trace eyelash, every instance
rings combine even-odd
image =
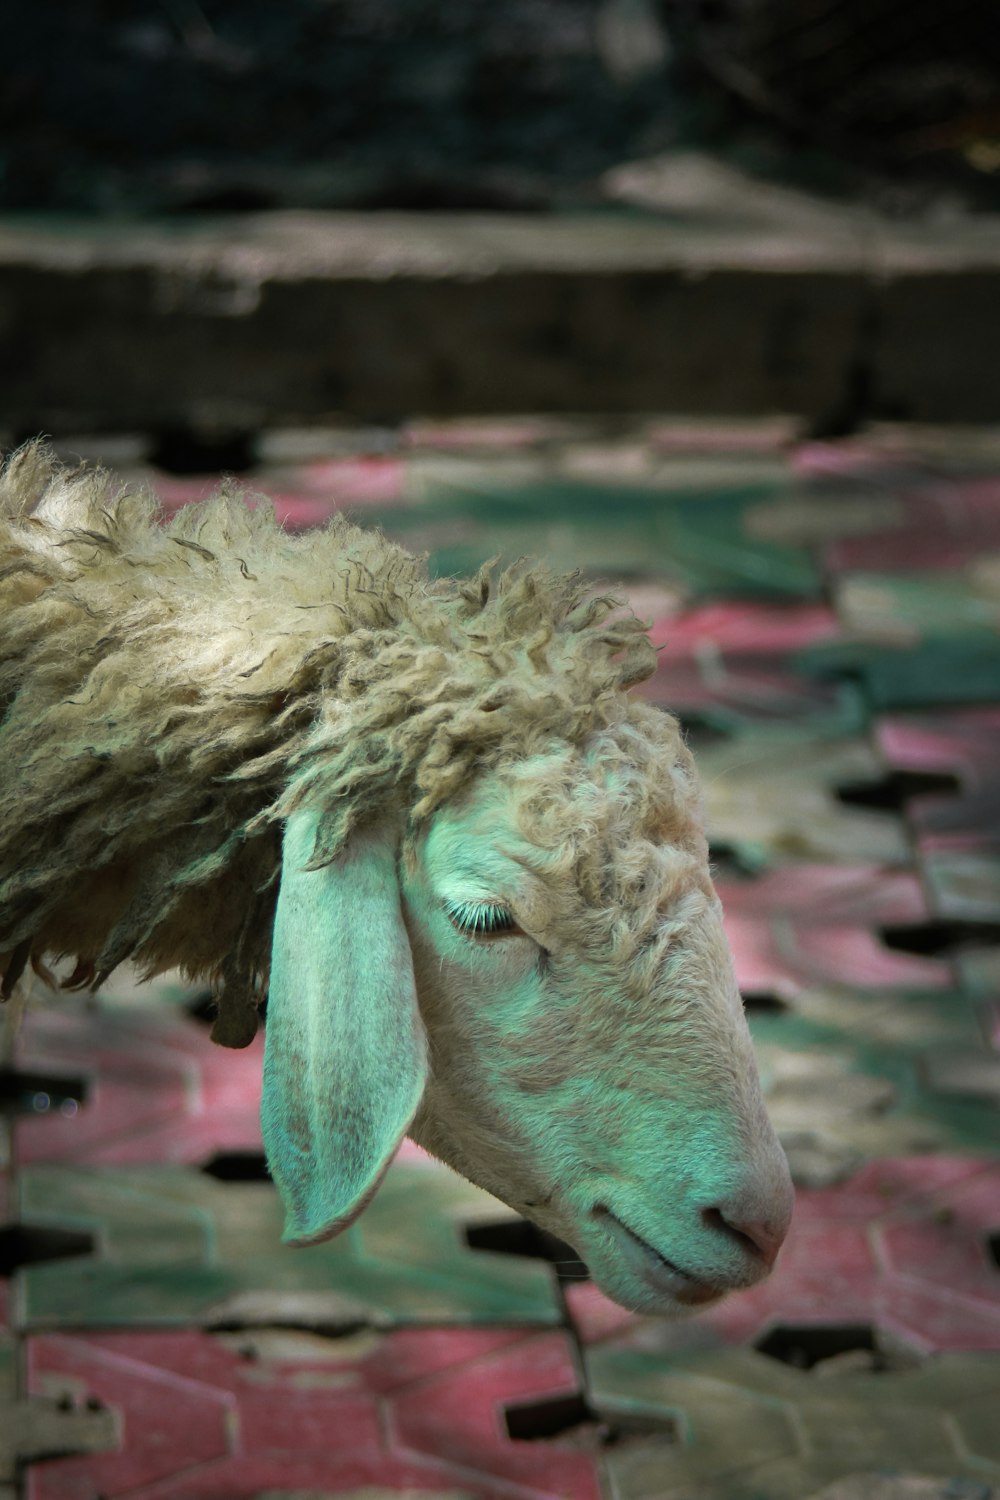
[[[517,931],[517,925],[508,909],[497,904],[478,904],[467,902],[447,903],[446,911],[454,926],[468,936],[489,937]]]

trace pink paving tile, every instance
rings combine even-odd
[[[485,1454],[488,1473],[516,1484],[538,1486],[557,1493],[564,1484],[573,1497],[599,1496],[592,1462],[586,1454],[569,1452],[557,1443],[513,1442],[506,1435],[504,1409],[576,1394],[579,1384],[568,1339],[560,1331],[534,1336],[529,1342],[506,1349],[477,1362],[474,1385],[465,1369],[444,1371],[408,1391],[401,1392],[393,1406],[392,1429],[407,1448],[431,1454],[446,1451],[454,1462],[469,1470],[483,1465]],[[461,1424],[456,1424],[456,1413],[462,1412]]]
[[[15,1126],[19,1157],[23,1163],[45,1160],[85,1159],[94,1162],[115,1159],[117,1150],[125,1146],[142,1152],[144,1142],[155,1153],[153,1143],[165,1132],[169,1133],[187,1108],[197,1081],[182,1070],[173,1059],[147,1058],[124,1051],[116,1053],[92,1053],[77,1060],[76,1068],[88,1075],[87,1101],[72,1116],[54,1111],[20,1119]],[[35,1069],[56,1068],[55,1059],[43,1052],[27,1056],[22,1063]]]
[[[813,604],[776,605],[722,601],[702,604],[678,615],[654,621],[650,633],[665,662],[674,662],[697,656],[707,648],[728,654],[766,655],[795,652],[811,644],[838,636],[842,631],[836,614],[825,606]]]
[[[558,1500],[535,1490],[512,1490],[508,1485],[454,1471],[449,1466],[418,1461],[405,1462],[379,1457],[338,1456],[334,1470],[327,1455],[314,1453],[305,1455],[283,1453],[279,1456],[260,1455],[244,1459],[232,1459],[187,1473],[176,1474],[160,1484],[129,1492],[128,1500],[259,1500],[262,1495],[288,1496],[288,1500],[327,1500],[328,1496],[344,1495],[346,1500],[389,1500],[398,1493],[401,1500],[416,1500],[424,1494],[476,1500]],[[79,1491],[51,1496],[51,1500],[95,1500],[94,1489],[86,1487]],[[25,1500],[39,1500],[30,1489]],[[559,1500],[571,1500],[568,1491]]]
[[[774,993],[789,999],[802,987],[822,983],[881,988],[948,988],[951,982],[949,967],[935,960],[893,953],[881,946],[872,934],[853,928],[798,928],[790,922],[766,924],[760,916],[733,913],[726,909],[725,927],[732,950],[738,982],[743,993]]]
[[[918,1351],[929,1353],[942,1351],[996,1353],[1000,1350],[1000,1312],[992,1300],[980,1299],[939,1285],[931,1287],[899,1276],[886,1282],[872,1301],[868,1321],[900,1335]]]
[[[22,1068],[57,1074],[82,1074],[89,1080],[86,1102],[70,1116],[52,1112],[23,1119],[17,1125],[18,1154],[23,1162],[85,1160],[92,1164],[159,1162],[194,1163],[219,1150],[258,1150],[261,1144],[258,1118],[263,1042],[261,1037],[241,1052],[215,1046],[204,1029],[181,1012],[164,1008],[89,1007],[75,999],[58,998],[29,1012],[19,1041],[18,1062]]]
[[[744,654],[728,656],[709,648],[695,657],[665,661],[660,658],[654,675],[636,687],[636,692],[648,700],[685,716],[720,709],[752,722],[801,721],[838,713],[844,694],[839,684],[809,680],[791,671],[784,655]]]
[[[780,954],[806,982],[832,982],[856,987],[929,989],[951,987],[952,970],[946,962],[891,950],[883,946],[873,934],[861,929],[809,926],[779,924],[776,934]]]
[[[833,711],[839,702],[838,686],[806,679],[792,669],[789,658],[808,645],[836,637],[841,631],[836,615],[825,606],[809,604],[783,606],[753,603],[723,602],[706,604],[654,621],[650,633],[659,650],[656,674],[639,689],[649,698],[684,714],[715,707],[728,708],[752,719],[800,718]]]
[[[822,1323],[864,1321],[871,1318],[871,1308],[881,1277],[868,1227],[839,1227],[810,1231],[806,1229],[793,1235],[776,1274],[766,1283],[746,1295],[761,1328],[772,1322],[787,1321]],[[707,1315],[714,1326],[731,1340],[730,1330],[745,1329],[749,1314],[747,1308],[728,1308],[725,1303]]]
[[[997,745],[1000,734],[1000,707],[988,706],[936,713],[932,718],[921,715],[893,716],[882,718],[875,727],[879,749],[886,761],[895,768],[918,771],[950,772],[971,786],[981,785],[987,780],[1000,779]]]
[[[973,1296],[981,1294],[986,1299],[1000,1293],[1000,1270],[990,1263],[986,1246],[986,1229],[979,1235],[964,1233],[959,1237],[950,1223],[920,1219],[910,1223],[881,1225],[879,1239],[887,1267],[916,1281],[930,1279],[936,1284],[943,1280]],[[995,1214],[990,1228],[999,1228],[1000,1224]]]
[[[790,455],[790,466],[793,472],[803,475],[820,477],[826,475],[836,476],[849,475],[863,477],[867,474],[872,477],[885,468],[885,452],[878,448],[866,448],[863,442],[833,443],[807,441],[798,444]]]
[[[346,509],[372,504],[396,503],[404,497],[406,481],[406,464],[392,455],[369,454],[354,457],[316,460],[298,467],[295,477],[296,481],[288,492],[321,499],[332,509]]]
[[[123,1444],[119,1452],[58,1461],[32,1470],[31,1494],[39,1500],[67,1500],[100,1495],[114,1496],[136,1491],[183,1468],[193,1468],[226,1456],[230,1450],[229,1427],[237,1405],[234,1395],[201,1379],[193,1368],[190,1373],[156,1367],[146,1358],[146,1340],[134,1335],[132,1345],[64,1336],[48,1337],[28,1342],[28,1378],[30,1394],[48,1395],[74,1384],[92,1401],[98,1401],[121,1414]],[[194,1335],[182,1335],[191,1345]]]
[[[979,1177],[988,1166],[980,1158],[940,1155],[881,1159],[865,1164],[851,1177],[849,1184],[800,1193],[796,1216],[819,1224],[830,1222],[855,1222],[883,1218],[886,1214],[899,1211],[911,1202],[926,1203],[929,1197],[956,1188],[968,1179]]]
[[[889,572],[950,571],[977,560],[984,552],[1000,550],[1000,478],[963,479],[915,475],[912,483],[895,486],[901,513],[899,524],[883,531],[838,539],[827,546],[824,559],[830,572]]]
[[[367,1388],[380,1394],[391,1394],[444,1372],[473,1365],[480,1360],[524,1343],[526,1336],[524,1330],[479,1328],[413,1328],[397,1330],[378,1344],[364,1360],[364,1377]]]
[[[918,878],[909,871],[887,870],[871,865],[798,864],[768,870],[752,880],[719,884],[724,904],[735,912],[756,915],[780,914],[804,923],[818,926],[883,925],[904,925],[927,920],[926,902]]]
[[[932,718],[921,716],[896,716],[882,720],[876,729],[879,748],[885,761],[895,769],[914,772],[952,774],[960,786],[955,792],[915,796],[907,803],[907,817],[923,845],[933,849],[978,846],[1000,823],[1000,708],[992,706],[937,714]]]
[[[92,1008],[70,996],[29,1012],[19,1042],[18,1062],[23,1069],[61,1076],[85,1076],[87,1090],[86,1102],[65,1113],[53,1110],[21,1118],[16,1125],[19,1160],[24,1164],[79,1160],[92,1165],[199,1164],[220,1153],[254,1153],[262,1151],[259,1109],[264,1042],[262,1033],[247,1049],[235,1050],[214,1045],[204,1027],[172,1009]],[[405,1140],[399,1154],[403,1161],[432,1162],[416,1144]]]
[[[28,1342],[29,1389],[36,1395],[68,1390],[79,1399],[100,1400],[116,1411],[122,1436],[118,1452],[37,1464],[28,1470],[28,1500],[91,1500],[95,1493],[108,1497],[248,1500],[263,1490],[309,1488],[337,1494],[364,1485],[458,1490],[484,1499],[599,1500],[599,1489],[591,1458],[560,1441],[513,1441],[507,1435],[502,1412],[509,1403],[576,1393],[577,1380],[567,1340],[559,1333],[537,1335],[509,1330],[411,1331],[379,1340],[367,1351],[327,1345],[325,1357],[251,1357],[227,1342],[199,1332],[38,1337]]]
[[[910,872],[868,866],[796,865],[772,869],[749,881],[717,883],[740,985],[746,991],[790,995],[803,985],[818,982],[877,987],[944,988],[954,981],[948,963],[889,949],[878,938],[878,928],[915,926],[929,919],[924,895],[917,877]]]
[[[1000,1267],[993,1264],[985,1249],[987,1236],[1000,1232],[1000,1163],[981,1163],[979,1168],[945,1184],[936,1185],[929,1195],[904,1201],[894,1211],[882,1232],[893,1265],[913,1276],[926,1277],[930,1269],[933,1280],[948,1279],[955,1288],[1000,1297]]]

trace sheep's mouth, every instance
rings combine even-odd
[[[600,1220],[609,1222],[619,1231],[641,1252],[653,1274],[665,1272],[681,1286],[674,1288],[674,1295],[679,1301],[689,1304],[696,1304],[716,1300],[721,1294],[722,1289],[701,1277],[695,1275],[667,1257],[648,1241],[634,1231],[604,1204],[596,1204],[591,1213]]]

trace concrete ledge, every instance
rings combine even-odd
[[[780,191],[755,209],[735,195],[727,214],[724,183],[708,207],[556,217],[465,215],[279,213],[127,225],[78,220],[5,219],[0,225],[0,425],[9,432],[188,427],[247,431],[279,423],[516,411],[569,412],[790,413],[823,428],[864,416],[968,423],[1000,420],[994,351],[1000,344],[1000,224],[985,219],[948,227],[901,227],[863,213],[840,213]]]

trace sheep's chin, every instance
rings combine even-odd
[[[632,1313],[674,1320],[687,1318],[722,1299],[728,1293],[718,1290],[698,1302],[683,1301],[664,1290],[659,1290],[645,1284],[637,1278],[627,1277],[619,1270],[600,1275],[590,1267],[593,1284],[611,1301]]]
[[[727,1276],[718,1266],[711,1270],[696,1263],[682,1269],[639,1238],[611,1213],[599,1208],[580,1214],[573,1211],[572,1205],[550,1201],[547,1205],[509,1204],[544,1231],[562,1241],[585,1264],[591,1281],[605,1296],[628,1311],[673,1319],[683,1318],[712,1305],[731,1293],[761,1278],[757,1269],[732,1272]]]
[[[720,1300],[729,1289],[683,1274],[626,1247],[617,1255],[595,1247],[589,1255],[585,1249],[582,1254],[594,1283],[605,1296],[631,1312],[676,1319],[686,1317]]]

